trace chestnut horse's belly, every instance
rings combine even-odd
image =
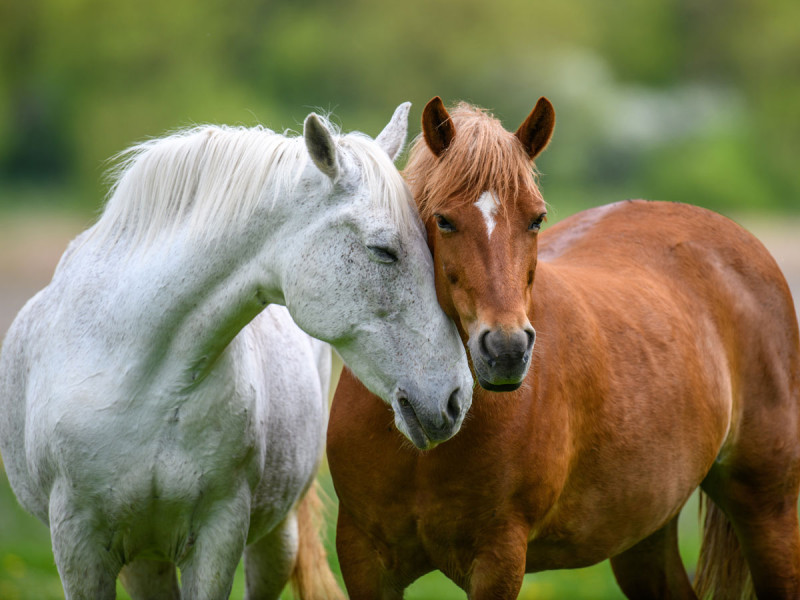
[[[706,476],[723,449],[729,432],[733,410],[729,380],[724,377],[724,367],[714,368],[715,361],[707,356],[707,368],[681,385],[669,380],[675,375],[655,376],[636,385],[625,384],[629,394],[614,390],[602,401],[575,440],[576,447],[559,496],[547,512],[531,522],[526,565],[528,572],[588,566],[619,554],[660,529],[675,517]]]
[[[526,560],[527,571],[585,567],[619,554],[654,533],[674,518],[708,473],[727,441],[733,418],[733,392],[725,345],[713,326],[704,326],[701,319],[689,319],[679,299],[661,302],[659,313],[644,311],[631,302],[628,315],[615,330],[614,343],[602,347],[612,377],[597,378],[584,394],[576,388],[570,395],[573,413],[581,416],[563,420],[570,423],[563,436],[565,453],[571,455],[558,495],[549,509],[531,517]],[[516,495],[535,494],[536,479],[533,475]],[[541,453],[544,447],[538,443],[524,462],[536,464],[535,453]]]
[[[547,570],[581,568],[595,564],[619,554],[649,536],[677,515],[694,490],[687,486],[683,490],[655,489],[627,490],[626,498],[620,498],[620,494],[595,497],[589,492],[587,501],[563,510],[556,509],[552,520],[546,525],[534,526],[531,531],[526,553],[526,572],[535,572]],[[697,473],[698,483],[703,474]],[[661,492],[661,498],[655,498]]]

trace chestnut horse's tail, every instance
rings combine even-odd
[[[703,520],[702,541],[694,586],[699,600],[748,600],[756,598],[751,579],[749,568],[742,553],[739,542],[731,524],[723,512],[705,493],[700,492],[700,513]]]
[[[318,482],[314,482],[300,503],[297,509],[298,535],[298,548],[297,557],[291,577],[291,583],[294,596],[302,600],[344,600],[345,597],[330,568],[327,558],[327,554],[322,542],[323,514],[323,503]]]

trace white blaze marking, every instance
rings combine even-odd
[[[474,204],[482,213],[486,223],[489,238],[490,238],[496,223],[494,217],[498,209],[498,203],[493,192],[485,191]]]

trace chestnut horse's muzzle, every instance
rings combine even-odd
[[[529,324],[524,327],[509,330],[501,328],[487,328],[480,330],[476,336],[469,337],[468,346],[479,384],[485,389],[491,391],[513,391],[519,387],[527,374],[531,359],[535,338],[535,330]]]

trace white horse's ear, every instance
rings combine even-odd
[[[411,105],[411,102],[404,102],[396,108],[390,121],[376,139],[378,144],[388,155],[393,162],[401,151],[405,143],[407,134],[408,124],[408,116]]]
[[[326,175],[332,179],[336,178],[339,169],[338,166],[337,151],[335,143],[328,128],[323,124],[317,114],[311,112],[305,120],[303,133],[307,149],[314,164]]]

